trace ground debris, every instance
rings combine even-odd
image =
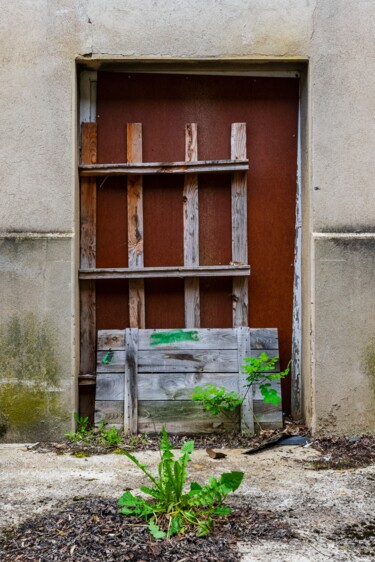
[[[108,562],[117,561],[153,561],[180,562],[184,561],[213,562],[220,560],[231,562],[241,560],[235,544],[240,540],[250,542],[259,539],[277,539],[287,540],[294,536],[288,524],[278,519],[270,511],[258,512],[237,501],[230,516],[218,520],[211,535],[199,539],[192,533],[157,542],[151,537],[143,520],[133,517],[125,517],[119,514],[115,499],[91,498],[67,506],[60,511],[55,511],[32,518],[0,537],[0,559],[4,562],[24,562],[29,561],[56,562],[71,561],[90,562],[97,560]]]
[[[312,447],[322,453],[322,457],[311,462],[312,466],[317,470],[328,469],[345,469],[363,467],[368,466],[375,463],[375,436],[365,435],[355,438],[346,436],[334,437],[324,437],[316,439],[312,442]]]

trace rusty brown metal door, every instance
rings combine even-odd
[[[252,328],[268,326],[278,328],[282,369],[291,357],[294,241],[295,217],[298,105],[299,87],[297,78],[281,78],[120,73],[99,72],[97,108],[98,138],[98,163],[122,163],[127,150],[125,124],[141,122],[143,126],[143,162],[184,161],[185,123],[198,123],[199,160],[220,160],[230,158],[230,125],[235,122],[247,124],[247,151],[250,164],[248,175],[248,240],[251,275],[249,283],[249,324]],[[144,177],[143,188],[144,237],[144,266],[183,266],[183,216],[182,212],[183,176]],[[205,174],[199,182],[199,241],[201,265],[229,264],[231,260],[231,192],[230,177]],[[128,267],[128,253],[127,196],[122,177],[97,180],[97,222],[96,267]],[[146,279],[145,284],[146,314],[146,328],[184,328],[184,279]],[[124,329],[129,327],[128,280],[101,280],[96,282],[96,329]],[[223,328],[232,326],[232,281],[229,277],[200,280],[201,328]],[[290,411],[290,382],[286,378],[283,389],[283,405],[286,412]]]

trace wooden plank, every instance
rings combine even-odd
[[[257,328],[250,328],[250,335],[251,341],[250,345],[252,351],[256,349],[263,350],[278,350],[278,332],[277,328],[265,328],[261,329]]]
[[[120,373],[98,373],[96,380],[96,400],[120,400],[124,401],[124,372]]]
[[[254,410],[254,414],[255,424],[263,429],[283,428],[283,417],[282,412],[279,406],[274,405],[265,403],[263,400],[253,400]]]
[[[96,425],[105,419],[109,425],[114,425],[118,427],[124,428],[124,410],[123,401],[107,401],[97,400],[95,403],[95,423]]]
[[[236,172],[232,174],[231,191],[232,213],[232,262],[236,264],[246,264],[248,260],[247,227],[247,176],[246,172]],[[233,279],[233,327],[248,326],[248,280],[244,277],[241,279]],[[236,160],[246,158],[246,123],[233,123],[231,131],[231,159]]]
[[[223,386],[229,391],[239,391],[238,377],[237,373],[227,374],[229,373],[157,373],[153,374],[145,373],[139,373],[138,378],[138,396],[139,400],[191,400],[191,395],[195,386],[199,385],[202,386],[206,384],[214,384],[218,386]],[[110,377],[111,375],[105,375]]]
[[[79,168],[80,177],[124,176],[138,175],[169,174],[225,173],[247,171],[249,168],[248,160],[246,159],[228,160],[198,161],[196,162],[173,162],[165,163],[161,162],[151,163],[132,162],[115,164],[106,164],[86,165],[82,164]]]
[[[130,269],[138,269],[143,268],[144,264],[143,209],[143,182],[141,174],[133,177],[128,177],[127,186],[128,220],[128,263]],[[129,281],[129,322],[131,328],[145,328],[145,303],[144,282],[142,278]],[[127,159],[128,163],[142,162],[142,127],[141,123],[127,123]]]
[[[137,385],[137,353],[138,331],[137,329],[127,329],[125,332],[125,342],[126,346],[125,355],[125,369],[124,392],[124,429],[125,433],[137,433],[138,408]]]
[[[169,329],[151,329],[139,330],[139,335],[138,350],[151,350],[156,349],[160,350],[177,349],[201,349],[234,350],[238,348],[237,335],[234,329],[201,329],[196,330],[184,329],[167,330]],[[100,350],[104,352],[110,349],[117,351],[125,349],[125,334],[124,330],[99,330],[97,347],[98,351],[98,357],[102,358],[104,354],[99,355]]]
[[[80,283],[80,372],[84,374],[95,373],[96,322],[96,292],[94,280]],[[95,268],[96,264],[96,180],[91,178],[83,178],[81,182],[80,217],[80,267],[85,268]],[[97,128],[96,123],[83,123],[81,139],[82,161],[87,164],[96,163],[97,155]]]
[[[141,270],[126,268],[100,268],[80,269],[79,274],[79,278],[83,280],[94,279],[127,279],[132,280],[136,279],[157,278],[175,278],[198,277],[242,277],[250,275],[250,267],[245,265],[232,265],[230,266],[214,266],[184,267],[165,267],[143,268]]]
[[[248,328],[239,328],[236,330],[238,339],[238,362],[239,368],[238,372],[239,384],[239,391],[244,400],[241,407],[241,432],[244,434],[254,434],[253,402],[253,392],[247,386],[246,374],[243,373],[242,367],[244,364],[244,359],[250,355],[250,332]]]
[[[125,330],[98,330],[98,335],[97,350],[121,349],[125,349]]]
[[[184,179],[183,202],[184,232],[184,264],[186,267],[199,266],[199,213],[198,190],[198,174],[187,174]],[[199,279],[194,278],[190,279],[185,279],[185,292],[184,296],[185,310],[185,328],[192,328],[200,326],[200,304]],[[198,160],[197,129],[197,123],[192,123],[185,126],[185,158],[186,162],[194,162]]]
[[[196,433],[222,433],[239,430],[239,412],[231,412],[226,415],[213,416],[204,411],[200,404],[187,401],[139,401],[139,411],[138,430],[141,432],[159,432],[164,424],[168,432],[177,434]]]
[[[113,358],[110,363],[103,363],[103,359],[107,353],[106,351],[97,351],[97,365],[96,369],[97,373],[117,373],[121,372],[124,373],[125,357],[125,349],[123,350],[113,350]]]
[[[150,373],[193,372],[215,372],[219,373],[238,372],[238,359],[236,350],[220,350],[219,354],[217,350],[173,350],[166,351],[159,350],[145,351],[139,351],[138,356],[138,369],[140,373]]]
[[[233,329],[200,329],[196,330],[185,329],[167,330],[161,330],[157,329],[151,330],[140,330],[139,337],[139,350],[147,350],[156,349],[160,350],[169,349],[177,349],[181,350],[188,349],[216,349],[218,350],[237,349],[237,335]]]

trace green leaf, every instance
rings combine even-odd
[[[118,505],[123,506],[128,506],[133,507],[139,503],[139,498],[136,497],[132,495],[130,491],[126,491],[119,499],[118,501]]]
[[[238,489],[238,488],[242,482],[245,473],[237,471],[232,471],[234,472],[227,473],[223,473],[221,476],[220,480],[220,484],[222,484],[232,492]]]
[[[151,534],[156,540],[164,538],[167,536],[165,532],[161,530],[159,526],[155,523],[153,519],[151,519],[149,523],[148,528]]]
[[[263,384],[265,385],[260,385],[259,389],[263,397],[264,402],[276,405],[280,404],[281,400],[281,398],[275,389],[269,388],[267,388],[268,385]]]
[[[212,511],[213,515],[220,516],[226,516],[232,513],[232,508],[231,508],[228,506],[218,506]]]
[[[181,516],[179,515],[170,518],[170,523],[167,536],[170,537],[176,534],[182,529],[183,525],[183,520]]]
[[[160,491],[156,489],[152,489],[145,486],[140,486],[140,490],[145,493],[157,499],[161,498],[160,497]]]

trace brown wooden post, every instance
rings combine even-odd
[[[184,267],[190,267],[199,266],[199,217],[198,194],[198,174],[187,174],[184,179],[183,202],[184,232]],[[199,279],[194,277],[185,279],[185,328],[200,328],[200,306]],[[198,161],[197,128],[197,124],[194,123],[185,125],[185,161],[190,162]]]
[[[141,174],[133,176],[128,176],[127,184],[128,218],[128,258],[129,268],[139,269],[144,267],[143,232],[143,182]],[[134,279],[129,281],[129,316],[131,328],[145,328],[145,304],[144,279]],[[127,123],[127,159],[128,163],[138,163],[142,162],[142,123]]]
[[[80,281],[80,369],[82,386],[80,390],[80,401],[79,408],[81,416],[88,416],[93,424],[93,417],[95,396],[91,389],[95,383],[96,359],[96,295],[95,280]],[[80,268],[96,268],[96,178],[81,178],[80,195]],[[82,164],[97,164],[97,123],[83,123],[81,131]]]
[[[247,172],[235,172],[232,176],[231,192],[232,206],[232,262],[237,265],[242,264],[247,264],[248,260],[247,225]],[[244,277],[235,277],[233,280],[233,327],[248,326],[248,280]],[[241,160],[246,158],[246,123],[233,123],[231,131],[231,156],[232,160]]]

